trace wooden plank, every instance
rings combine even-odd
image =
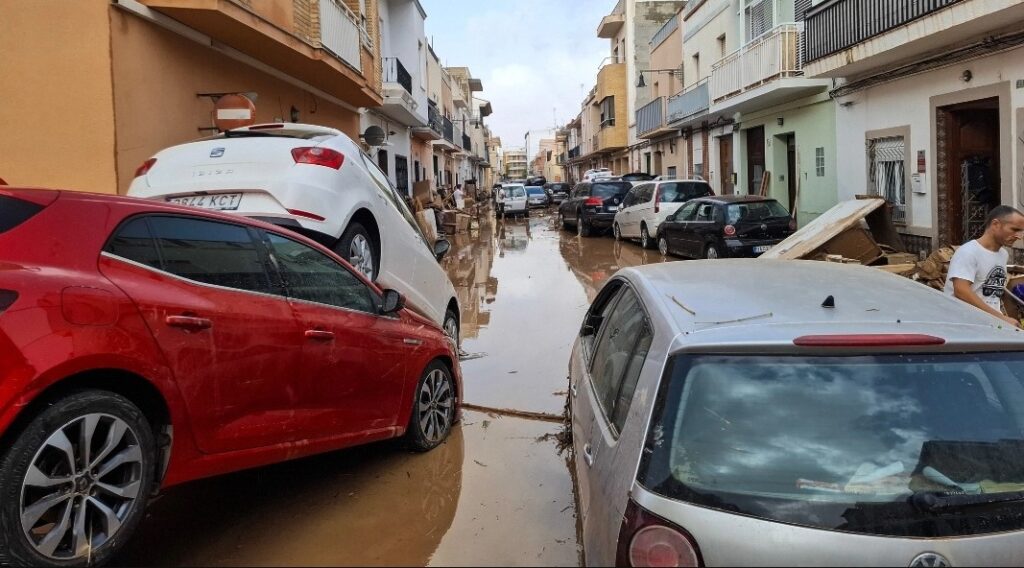
[[[831,240],[849,229],[858,226],[860,222],[877,209],[884,206],[886,202],[884,198],[870,198],[853,200],[840,203],[761,256],[760,259],[782,259],[795,260],[807,257],[819,249]]]

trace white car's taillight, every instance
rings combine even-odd
[[[294,160],[296,164],[302,164],[317,165],[327,167],[338,170],[343,166],[345,158],[343,154],[337,151],[328,148],[314,147],[302,147],[294,148],[291,152]]]
[[[157,160],[156,158],[150,158],[141,164],[137,169],[135,173],[135,178],[137,178],[146,175],[152,168],[156,164]]]

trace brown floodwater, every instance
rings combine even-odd
[[[383,443],[196,482],[173,488],[152,504],[138,533],[115,563],[121,565],[188,566],[354,565],[465,566],[578,565],[580,561],[572,480],[566,456],[559,453],[557,437],[564,427],[556,422],[510,416],[504,411],[560,417],[564,409],[568,360],[572,344],[590,300],[618,268],[663,261],[659,253],[604,238],[581,239],[558,228],[551,212],[541,211],[527,219],[499,221],[484,215],[478,228],[452,238],[454,248],[444,263],[457,289],[463,309],[463,349],[475,356],[463,363],[466,403],[477,410],[467,411],[447,443],[427,454],[411,454],[396,443]]]

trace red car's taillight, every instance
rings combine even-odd
[[[293,149],[291,153],[296,164],[302,164],[317,165],[327,167],[338,170],[343,166],[345,158],[343,154],[337,151],[331,149],[318,147],[302,147]]]
[[[135,173],[135,178],[137,178],[146,175],[150,171],[157,161],[157,158],[150,158],[141,164],[137,169]]]
[[[724,227],[723,232],[724,236],[731,237],[736,235],[737,233],[736,227],[732,225],[728,225]]]
[[[584,205],[594,207],[600,207],[604,205],[603,199],[596,197],[590,197],[585,201]]]
[[[699,549],[693,537],[683,529],[664,519],[648,512],[630,499],[623,521],[619,537],[616,565],[622,567],[698,567],[703,565]]]
[[[13,291],[7,290],[0,290],[0,313],[4,312],[8,308],[18,299],[18,293]]]

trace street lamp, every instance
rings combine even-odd
[[[656,69],[652,70],[641,70],[639,73],[639,78],[637,84],[637,88],[644,88],[647,86],[643,75],[645,73],[666,73],[673,77],[677,76],[682,78],[683,74],[683,69]]]

